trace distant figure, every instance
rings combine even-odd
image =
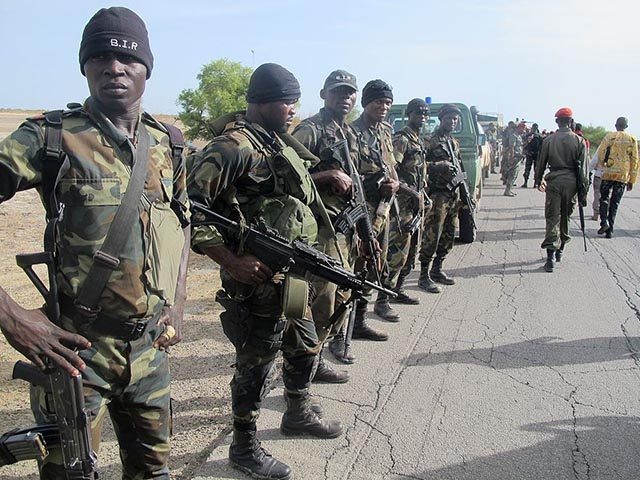
[[[624,117],[619,117],[615,124],[616,131],[606,135],[598,149],[598,161],[597,166],[602,168],[602,179],[600,187],[600,199],[599,204],[600,224],[599,235],[605,234],[606,238],[611,238],[612,236],[615,219],[620,202],[625,190],[630,191],[637,178],[638,168],[638,145],[634,136],[623,131],[628,127],[628,120]]]
[[[554,261],[560,262],[566,243],[570,240],[569,231],[569,220],[575,206],[578,182],[583,183],[585,193],[588,187],[587,162],[587,151],[584,139],[572,132],[570,127],[573,114],[571,108],[565,107],[558,110],[555,115],[559,130],[545,138],[542,145],[535,172],[535,185],[541,191],[546,193],[545,208],[546,230],[545,238],[541,246],[547,250],[547,259],[544,267],[547,272],[554,272]],[[586,205],[586,198],[579,198],[581,204]],[[549,173],[542,179],[548,165]]]
[[[503,182],[506,187],[504,192],[504,196],[512,197],[517,195],[512,190],[519,172],[523,157],[523,135],[526,129],[526,125],[521,122],[515,129],[511,129],[504,146],[506,152],[503,163]]]
[[[521,188],[527,188],[529,175],[532,170],[535,172],[535,165],[542,143],[543,138],[539,131],[538,124],[534,123],[524,145],[524,149],[526,161],[524,172],[524,182]]]

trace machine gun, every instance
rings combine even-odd
[[[91,480],[97,478],[97,457],[91,446],[90,425],[84,402],[81,375],[72,376],[47,360],[45,373],[30,364],[20,361],[15,364],[13,372],[13,379],[21,379],[44,388],[47,397],[52,399],[55,413],[56,423],[41,425],[9,431],[0,437],[0,466],[28,459],[43,460],[53,447],[61,450],[65,475],[68,480]],[[54,256],[50,251],[20,255],[15,256],[17,263],[24,271],[46,301],[47,316],[52,323],[60,326],[60,314]],[[48,289],[32,268],[38,264],[46,264],[49,287]]]

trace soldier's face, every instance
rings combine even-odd
[[[329,90],[323,90],[321,96],[324,100],[324,107],[344,116],[348,114],[354,107],[357,95],[356,90],[348,86],[342,86]]]
[[[85,63],[84,69],[91,95],[105,112],[123,113],[139,107],[141,98],[145,90],[147,70],[145,66],[133,57],[124,54],[106,53],[91,58]]]
[[[379,98],[368,103],[364,108],[364,114],[372,120],[376,122],[383,122],[392,104],[392,100],[385,98]]]
[[[413,111],[409,113],[408,123],[410,127],[416,130],[420,130],[424,125],[429,117],[429,113],[425,110],[421,109],[419,110]]]
[[[459,120],[459,114],[452,113],[443,116],[440,120],[440,125],[444,131],[449,133],[453,131],[457,127]]]
[[[266,103],[260,105],[261,114],[264,119],[265,127],[268,131],[273,131],[277,133],[283,133],[287,132],[296,114],[296,107],[297,100],[293,101],[281,101]]]

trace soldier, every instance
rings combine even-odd
[[[599,147],[597,153],[598,158],[597,167],[602,170],[599,204],[600,224],[599,235],[605,234],[606,238],[611,238],[612,236],[615,219],[620,202],[625,191],[631,191],[637,177],[639,163],[638,158],[638,145],[635,137],[623,131],[629,126],[626,117],[619,117],[615,124],[616,131],[606,135]]]
[[[348,172],[351,165],[344,165],[348,160],[343,158],[345,150],[339,142],[347,141],[346,151],[351,152],[357,157],[355,133],[346,122],[346,117],[352,110],[355,105],[357,93],[357,85],[355,76],[343,70],[336,70],[329,74],[319,95],[324,101],[324,107],[315,115],[302,121],[293,132],[293,136],[320,159],[320,163],[310,169],[311,175],[317,187],[322,200],[334,225],[347,206],[352,195],[352,180]],[[315,298],[312,305],[312,310],[318,336],[320,343],[329,338],[329,349],[339,361],[349,364],[355,362],[355,357],[348,351],[345,355],[344,328],[346,314],[332,325],[328,321],[338,306],[349,298],[349,293],[338,289],[334,284],[318,279],[314,284]],[[345,262],[347,268],[352,268],[352,249],[353,231],[333,232],[333,228],[324,227],[319,229],[318,237],[319,247],[325,253]],[[323,360],[321,352],[314,380],[332,383],[342,383],[348,381],[348,372],[332,370]]]
[[[284,354],[283,376],[287,406],[280,427],[284,434],[306,433],[322,438],[333,438],[342,434],[342,424],[320,418],[313,409],[309,392],[313,368],[320,346],[309,307],[303,315],[295,317],[284,311],[285,291],[279,277],[240,244],[219,233],[216,227],[194,224],[192,246],[194,251],[206,254],[221,266],[222,289],[215,298],[225,307],[221,320],[225,332],[236,348],[235,372],[231,385],[233,421],[233,440],[228,454],[233,466],[257,478],[274,479],[290,479],[290,468],[264,451],[256,437],[256,424],[279,349]],[[308,165],[282,140],[295,115],[295,105],[300,96],[300,86],[293,74],[280,65],[269,63],[256,68],[251,77],[246,97],[248,104],[246,113],[227,116],[217,122],[221,126],[219,134],[196,158],[187,181],[190,198],[240,222],[252,223],[261,220],[290,240],[300,237],[314,242],[318,231],[313,209],[320,208],[312,180],[307,172]],[[304,281],[300,292],[309,288]],[[201,214],[196,214],[194,220],[201,220]]]
[[[569,231],[569,220],[575,206],[578,183],[582,183],[584,198],[577,199],[586,207],[586,193],[588,189],[588,166],[586,145],[584,139],[572,132],[570,126],[572,122],[573,111],[569,108],[565,107],[558,110],[555,115],[559,129],[544,139],[535,172],[535,185],[541,192],[546,192],[545,207],[546,231],[545,238],[541,246],[548,253],[544,269],[548,272],[553,272],[554,266],[554,261],[561,261],[565,245],[570,240]],[[542,179],[548,165],[549,173]]]
[[[535,165],[542,142],[542,137],[539,132],[539,128],[537,123],[534,123],[524,145],[524,148],[526,160],[524,172],[524,181],[521,188],[528,188],[528,179],[532,170],[533,170],[535,176]]]
[[[504,147],[505,149],[505,154],[503,166],[503,180],[506,187],[503,195],[510,197],[516,196],[516,193],[512,191],[519,173],[519,169],[523,158],[523,141],[522,136],[525,132],[526,126],[522,121],[515,129],[509,129]]]
[[[388,284],[393,285],[397,296],[393,301],[397,303],[413,305],[419,304],[419,300],[408,295],[403,287],[406,278],[412,270],[416,258],[419,237],[421,233],[425,207],[426,167],[425,160],[425,147],[420,132],[429,116],[429,108],[425,101],[419,98],[414,98],[407,104],[406,113],[408,120],[407,125],[393,136],[394,153],[396,161],[396,170],[400,182],[400,186],[397,197],[400,210],[399,216],[392,216],[390,222],[389,250],[387,258],[389,273]]]
[[[358,170],[363,178],[365,194],[374,229],[381,251],[382,265],[380,279],[388,279],[388,267],[386,260],[388,249],[389,227],[389,216],[392,203],[399,186],[395,169],[395,160],[393,154],[392,131],[391,126],[384,121],[393,101],[392,88],[383,80],[372,80],[364,86],[361,103],[364,109],[360,117],[351,124],[358,137]],[[389,335],[372,329],[366,322],[367,301],[363,300],[358,303],[353,337],[385,342]],[[379,293],[375,304],[374,313],[388,321],[395,322],[399,321],[399,316],[391,307],[386,295]],[[357,266],[365,261],[360,257],[356,263],[356,270],[360,270]],[[383,284],[387,288],[394,288],[390,285]]]
[[[39,310],[23,310],[0,288],[0,327],[11,345],[42,369],[44,357],[72,375],[82,374],[85,405],[91,418],[92,447],[98,450],[102,420],[108,409],[118,439],[124,478],[169,478],[170,380],[166,347],[179,342],[186,291],[185,282],[189,232],[189,220],[184,163],[180,154],[173,157],[168,130],[141,109],[141,99],[154,64],[144,20],[127,8],[115,7],[99,10],[84,28],[79,55],[80,69],[87,79],[90,95],[85,103],[62,113],[61,125],[50,123],[51,115],[30,119],[0,144],[0,202],[9,199],[19,190],[52,187],[59,205],[42,192],[50,217],[57,218],[55,249],[63,328],[58,328]],[[52,451],[40,466],[41,478],[66,479],[59,450]],[[49,420],[50,414],[42,391],[33,391],[32,408],[38,422]],[[57,172],[48,169],[53,158],[45,157],[45,130],[49,139],[57,137],[54,128],[61,128],[61,141],[47,140],[46,148],[62,154],[65,161]],[[138,209],[128,230],[114,227],[119,222],[116,212],[127,211],[125,204]],[[107,270],[99,260],[111,251],[116,261]],[[145,191],[140,197],[122,196],[122,192],[137,189]],[[124,247],[114,249],[109,237],[124,241]]]
[[[440,123],[429,140],[427,148],[427,170],[428,176],[427,185],[432,204],[427,214],[420,252],[421,268],[418,287],[431,293],[440,293],[441,289],[435,282],[447,285],[455,285],[455,280],[442,271],[442,265],[447,255],[453,247],[455,234],[455,223],[460,207],[460,197],[457,189],[453,182],[457,174],[461,172],[461,164],[459,143],[452,135],[458,124],[461,111],[455,104],[445,104],[438,113]]]

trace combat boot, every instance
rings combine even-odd
[[[562,243],[561,244],[559,249],[555,251],[555,260],[557,263],[561,263],[565,245],[566,244]]]
[[[419,299],[415,298],[409,296],[403,288],[403,285],[406,277],[401,275],[398,279],[394,292],[397,294],[396,298],[390,299],[390,302],[393,303],[409,305],[416,305],[420,304]]]
[[[394,311],[389,302],[387,295],[379,292],[377,299],[375,303],[373,312],[380,317],[390,322],[397,322],[400,320],[400,316]]]
[[[554,269],[554,261],[555,251],[551,249],[547,249],[547,259],[545,263],[544,268],[546,272],[553,273]]]
[[[523,185],[522,183],[521,188],[526,188],[524,189],[528,188],[528,179],[525,179]]]
[[[325,363],[321,351],[319,355],[317,368],[314,376],[311,382],[318,383],[346,383],[349,379],[349,375],[347,371],[341,370],[335,370]]]
[[[351,353],[351,349],[349,348],[345,350],[345,343],[343,334],[339,334],[332,338],[329,342],[329,351],[333,354],[336,359],[342,363],[347,364],[352,364],[356,362],[356,357]]]
[[[421,268],[418,283],[418,287],[430,293],[441,293],[441,289],[433,280],[430,275],[430,262],[421,262]]]
[[[439,258],[435,258],[432,267],[430,271],[430,276],[433,281],[446,285],[455,285],[455,280],[447,275],[442,271],[442,267],[443,259]]]
[[[229,450],[229,459],[232,466],[237,469],[253,477],[262,479],[275,480],[287,480],[291,478],[291,470],[289,466],[273,457],[266,449],[262,448],[260,443],[256,437],[256,428],[255,424],[243,425],[239,428],[234,423],[233,440]]]
[[[280,429],[281,433],[288,435],[297,435],[308,434],[320,438],[336,438],[343,434],[343,429],[342,424],[338,421],[330,421],[320,418],[314,410],[310,408],[309,399],[309,395],[304,395],[300,397],[292,397],[286,394],[287,409],[282,418]]]
[[[388,336],[386,333],[378,331],[368,325],[365,318],[366,312],[366,302],[358,302],[356,308],[356,312],[353,332],[352,339],[362,339],[376,341],[388,341]]]

